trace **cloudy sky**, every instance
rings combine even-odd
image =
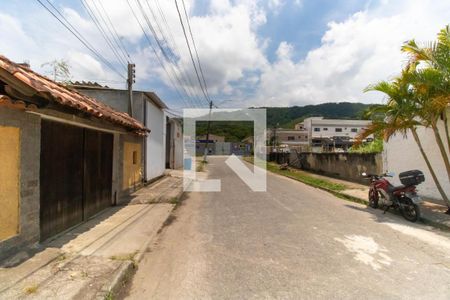
[[[383,101],[382,95],[374,93],[363,93],[362,89],[369,84],[393,76],[399,72],[406,59],[399,50],[402,42],[413,38],[424,42],[434,39],[438,30],[450,22],[450,0],[280,0],[185,0],[200,60],[210,96],[219,107],[286,106],[345,101],[371,103]],[[174,0],[139,0],[144,12],[154,27],[159,40],[172,63],[164,63],[165,70],[158,61],[165,60],[142,14],[137,0],[53,0],[49,0],[72,26],[110,63],[117,72],[113,71],[81,43],[35,0],[2,0],[0,4],[0,53],[17,62],[29,61],[34,70],[49,74],[48,68],[40,66],[47,61],[63,59],[69,63],[73,80],[97,81],[112,87],[124,88],[126,72],[85,9],[90,8],[108,35],[105,24],[112,23],[108,29],[116,32],[136,66],[136,89],[153,90],[172,107],[200,106],[206,103],[192,65]],[[159,55],[156,56],[127,2],[129,2]],[[182,1],[178,0],[182,14]],[[50,6],[46,0],[41,0],[45,5]],[[186,93],[192,96],[180,98]]]

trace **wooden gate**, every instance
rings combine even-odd
[[[40,199],[40,218],[41,240],[44,240],[79,223],[105,208],[111,205],[112,173],[112,158],[113,138],[112,134],[95,131],[60,123],[42,120],[41,125]]]
[[[92,216],[98,212],[111,205],[112,168],[112,158],[113,138],[112,134],[86,129],[85,134],[84,177],[84,220]]]

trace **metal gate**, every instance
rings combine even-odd
[[[113,138],[112,134],[95,131],[60,123],[42,120],[41,125],[41,150],[40,173],[40,220],[41,240],[44,240],[79,223],[105,208],[111,205],[112,173],[112,158]]]

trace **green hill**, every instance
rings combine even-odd
[[[293,128],[295,124],[304,120],[305,118],[315,116],[321,116],[325,118],[344,119],[361,119],[363,111],[372,105],[367,104],[357,103],[342,102],[340,103],[327,103],[315,105],[284,107],[265,107],[267,111],[267,127]],[[253,135],[253,124],[250,122],[212,122],[210,132],[214,134],[224,136],[228,142],[236,142],[240,141],[246,137]],[[207,122],[197,122],[196,129],[198,135],[206,134],[207,128]]]
[[[326,103],[314,105],[287,107],[267,107],[267,123],[268,127],[272,127],[277,126],[283,128],[293,128],[295,123],[302,122],[305,118],[315,116],[321,116],[325,118],[344,119],[358,119],[362,118],[362,112],[371,105],[359,103],[340,102],[342,103]]]

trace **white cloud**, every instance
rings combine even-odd
[[[445,2],[436,2],[419,0],[413,1],[396,1],[395,5],[387,2],[374,9],[355,13],[347,19],[341,22],[332,22],[328,24],[328,29],[323,36],[321,46],[310,51],[304,59],[296,61],[287,58],[287,53],[291,53],[293,49],[282,42],[277,50],[278,60],[263,70],[258,94],[249,102],[253,105],[297,105],[333,101],[357,101],[368,102],[381,101],[382,95],[374,93],[365,93],[361,92],[368,84],[394,76],[399,72],[406,59],[400,52],[400,47],[403,42],[412,38],[423,41],[434,40],[437,32],[449,21],[450,5]]]
[[[363,94],[362,89],[369,84],[394,75],[398,73],[405,59],[400,52],[401,43],[412,38],[425,41],[432,40],[439,29],[449,22],[450,6],[446,1],[414,0],[385,1],[356,13],[339,22],[330,22],[319,47],[311,50],[302,59],[295,59],[295,49],[292,44],[284,41],[279,44],[274,62],[268,62],[266,50],[271,38],[258,36],[258,29],[272,17],[288,2],[284,0],[211,0],[205,15],[191,15],[190,20],[210,93],[213,97],[224,96],[243,106],[282,105],[298,105],[334,101],[360,101],[367,102],[380,101],[382,96],[375,93]],[[103,79],[117,82],[119,78],[104,65],[50,15],[40,7],[36,10],[27,10],[20,14],[16,14],[17,9],[6,9],[8,4],[2,3],[0,7],[0,28],[9,28],[0,32],[0,53],[16,61],[28,59],[38,72],[42,63],[61,58],[69,60],[74,78],[78,80]],[[140,87],[154,90],[154,79],[161,78],[170,87],[170,81],[143,37],[141,29],[134,19],[126,2],[121,0],[101,0],[137,66],[137,80]],[[197,95],[201,94],[173,1],[159,1],[180,55],[176,59],[183,72],[190,75],[190,82],[182,83]],[[79,31],[109,60],[115,60],[113,54],[88,16],[67,7],[58,6]],[[195,7],[194,0],[185,2],[190,13]],[[293,5],[302,6],[303,0],[291,0]],[[148,1],[154,10],[158,12],[154,2]],[[124,83],[117,83],[117,87],[123,87]],[[140,15],[140,20],[145,27],[145,22]]]

